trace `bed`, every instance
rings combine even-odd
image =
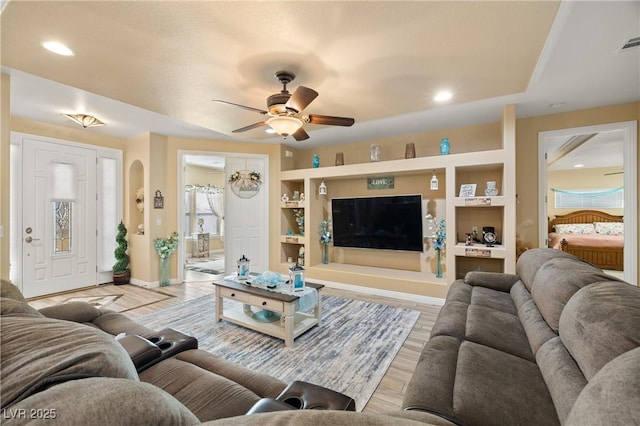
[[[563,215],[557,215],[554,219],[549,221],[548,227],[549,237],[548,247],[559,249],[572,254],[603,269],[622,271],[623,267],[624,236],[623,231],[623,216],[612,215],[596,210],[580,210]]]

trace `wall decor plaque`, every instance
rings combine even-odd
[[[380,189],[394,189],[395,177],[377,177],[375,178],[367,178],[367,189],[371,190]]]

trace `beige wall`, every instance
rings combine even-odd
[[[447,137],[451,144],[450,154],[477,151],[481,151],[501,148],[502,144],[501,124],[498,122],[453,129],[430,131],[347,144],[333,145],[310,149],[302,149],[303,143],[299,149],[286,148],[294,152],[294,163],[292,168],[301,169],[312,167],[312,158],[314,153],[318,153],[320,160],[320,167],[335,165],[335,156],[337,152],[342,152],[344,156],[344,164],[369,163],[369,148],[371,144],[379,144],[381,148],[380,161],[405,158],[405,147],[407,143],[415,143],[416,157],[436,156],[440,154],[439,148],[441,139]]]
[[[216,170],[209,168],[190,165],[185,167],[185,185],[214,186],[220,188],[224,188],[225,184],[225,177],[224,170]]]
[[[125,213],[134,196],[128,187],[127,169],[134,159],[142,159],[145,166],[146,199],[151,201],[156,187],[161,189],[165,198],[164,212],[149,213],[146,223],[161,217],[162,225],[153,227],[148,236],[150,242],[154,236],[165,236],[177,228],[177,209],[168,207],[178,202],[177,173],[177,155],[179,150],[199,152],[264,154],[269,157],[269,187],[272,201],[269,211],[271,223],[276,225],[270,227],[270,263],[274,269],[279,262],[279,201],[280,185],[277,178],[282,165],[283,169],[310,167],[312,154],[316,152],[320,155],[321,167],[334,164],[335,152],[343,152],[346,164],[368,162],[370,143],[379,143],[382,149],[382,160],[404,158],[405,143],[415,142],[417,156],[438,155],[440,138],[449,137],[452,153],[499,148],[501,139],[499,123],[427,132],[416,134],[306,150],[282,145],[249,143],[168,137],[149,134],[127,140],[103,135],[97,133],[12,117],[9,130],[120,149],[125,152]],[[640,119],[640,102],[626,104],[517,120],[516,129],[516,182],[518,197],[516,223],[521,225],[530,221],[531,225],[518,227],[523,239],[537,245],[538,213],[537,178],[538,132]],[[6,237],[9,231],[8,215],[4,213],[5,200],[8,196],[9,184],[6,169],[8,161],[8,138],[6,110],[8,101],[7,90],[3,90],[1,124],[2,151],[0,196],[3,202],[2,219]],[[151,257],[153,247],[148,242],[145,251],[156,263],[150,266],[136,264],[133,274],[150,279],[157,278],[157,256]],[[4,237],[0,249],[0,265],[4,277],[8,257],[8,238]],[[163,155],[152,157],[150,152],[159,145],[166,147]],[[287,149],[295,154],[293,158],[284,157]],[[2,88],[6,89],[7,79],[3,75]]]

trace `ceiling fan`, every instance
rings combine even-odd
[[[283,86],[281,92],[267,97],[267,111],[222,100],[212,100],[216,102],[226,104],[252,111],[268,116],[265,120],[231,131],[235,133],[244,132],[265,125],[269,126],[277,133],[285,138],[291,135],[296,141],[307,140],[309,136],[303,127],[303,123],[338,126],[351,126],[356,121],[352,118],[301,113],[319,94],[315,90],[302,86],[298,86],[292,95],[287,89],[287,85],[296,77],[293,73],[286,71],[279,71],[275,73],[275,77]]]

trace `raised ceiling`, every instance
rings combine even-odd
[[[264,142],[283,141],[258,129],[237,135],[231,130],[262,120],[259,114],[210,102],[215,98],[264,109],[266,97],[281,90],[273,74],[282,68],[298,75],[288,88],[304,85],[321,93],[305,112],[354,117],[357,123],[350,128],[306,127],[311,139],[299,143],[311,146],[371,139],[377,137],[498,120],[502,104],[517,103],[519,117],[559,112],[548,108],[551,103],[563,102],[566,110],[639,100],[638,52],[619,53],[624,40],[640,34],[639,2],[572,2],[560,5],[558,1],[442,1],[336,2],[142,1],[138,2],[94,1],[10,1],[2,13],[2,67],[11,77],[11,114],[61,125],[73,125],[59,114],[80,112],[97,115],[108,126],[89,130],[124,137],[150,131],[169,135]],[[56,56],[39,45],[45,40],[61,40],[76,53],[72,57]],[[441,106],[432,99],[440,89],[451,89],[455,98]]]

